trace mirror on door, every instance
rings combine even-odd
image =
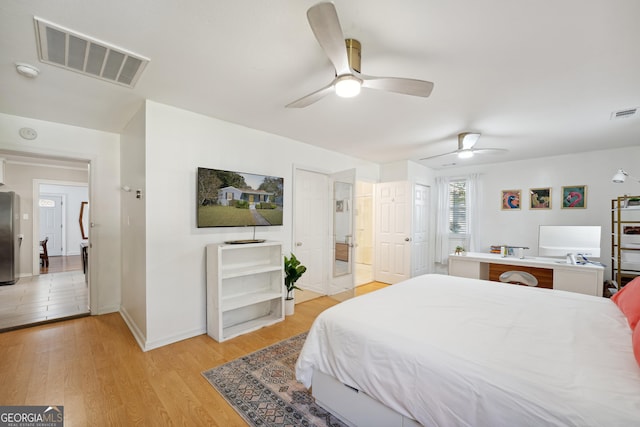
[[[352,273],[353,252],[352,207],[353,193],[353,185],[350,183],[335,181],[334,186],[334,266],[333,272],[334,277],[346,275]]]

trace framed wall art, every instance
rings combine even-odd
[[[529,208],[533,210],[538,210],[551,209],[551,188],[548,187],[544,188],[534,188],[529,190],[530,196],[530,201]]]
[[[521,190],[502,190],[501,195],[501,200],[502,210],[517,210],[521,209]]]
[[[562,209],[575,209],[586,208],[587,187],[586,185],[581,185],[577,186],[563,186],[561,195],[562,199]]]

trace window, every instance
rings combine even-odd
[[[449,229],[452,234],[468,234],[466,192],[466,180],[457,180],[449,182]]]

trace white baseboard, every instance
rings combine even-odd
[[[190,338],[201,335],[206,333],[206,328],[200,328],[160,339],[152,341],[147,341],[146,337],[133,320],[124,307],[120,307],[120,313],[123,319],[129,328],[137,343],[144,352],[151,350],[170,344]]]
[[[146,351],[145,346],[146,338],[135,322],[133,320],[124,307],[121,307],[119,312],[121,316],[127,325],[135,339],[138,344],[143,351]]]
[[[198,328],[198,329],[178,334],[160,339],[152,341],[148,341],[142,350],[146,351],[161,347],[167,345],[197,336],[202,335],[206,333],[206,328]]]

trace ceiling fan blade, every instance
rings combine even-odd
[[[348,60],[345,41],[335,7],[332,3],[320,3],[311,7],[307,12],[308,21],[317,40],[332,63],[338,76],[351,73]]]
[[[381,90],[414,96],[427,97],[431,94],[434,86],[432,82],[415,79],[388,77],[381,77],[367,76],[355,72],[355,76],[363,80],[362,86],[368,88]]]
[[[334,82],[331,82],[330,84],[297,100],[290,103],[285,106],[285,108],[303,108],[316,102],[324,97],[333,91]]]
[[[484,149],[471,149],[471,150],[475,155],[475,153],[482,154],[499,154],[508,152],[509,151],[505,149],[491,148],[486,148]]]
[[[452,155],[458,153],[458,150],[450,152],[447,153],[441,154],[440,154],[423,158],[419,159],[420,160],[428,160],[441,157]]]

